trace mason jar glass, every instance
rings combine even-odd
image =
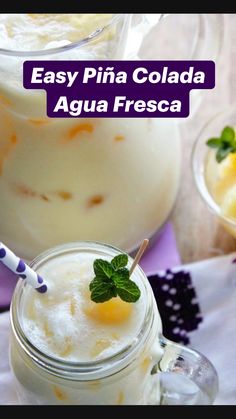
[[[20,278],[13,294],[10,313],[11,317],[10,363],[19,400],[23,404],[69,404],[120,405],[139,404],[143,405],[176,404],[212,404],[217,393],[218,385],[217,373],[209,360],[197,351],[168,341],[162,334],[162,324],[152,289],[146,276],[142,269],[138,265],[133,273],[140,282],[144,293],[145,311],[142,322],[135,337],[118,351],[110,356],[91,362],[73,362],[53,356],[39,349],[33,339],[25,333],[23,324],[24,316],[24,304],[27,298],[27,291],[30,286]],[[51,261],[73,254],[89,253],[98,258],[107,257],[112,258],[122,251],[105,243],[87,242],[70,243],[55,247],[43,253],[34,259],[30,265],[36,271]],[[132,265],[133,259],[129,257],[128,267]]]

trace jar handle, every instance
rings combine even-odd
[[[160,373],[161,397],[161,404],[168,405],[202,405],[213,404],[218,391],[218,375],[214,367],[208,359],[198,351],[183,346],[173,342],[161,336],[160,339],[160,344],[164,351],[163,355],[159,363],[154,366],[151,374]]]

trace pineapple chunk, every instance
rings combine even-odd
[[[74,349],[72,342],[72,341],[71,337],[66,337],[64,343],[58,352],[60,356],[65,357],[69,356],[73,351]]]
[[[236,219],[236,184],[235,186],[228,190],[221,205],[221,209],[222,213],[225,217],[229,217],[233,219]],[[233,225],[228,224],[230,223],[224,222],[222,219],[222,223],[227,231],[233,236],[236,237],[236,227]]]
[[[28,318],[32,320],[36,320],[36,313],[35,306],[33,298],[32,300],[30,300],[27,306],[27,314]]]
[[[214,197],[217,203],[221,203],[224,199],[224,198],[227,193],[227,191],[235,185],[236,185],[236,173],[233,175],[224,177],[218,181],[216,183],[213,188],[213,191]]]
[[[224,199],[230,188],[231,189],[235,184],[236,186],[236,154],[233,154],[233,153],[228,155],[226,159],[222,161],[218,166],[217,164],[218,175],[212,191],[215,199],[216,199],[216,202],[221,203]]]
[[[45,320],[44,325],[43,327],[44,331],[46,337],[50,337],[54,335],[52,331],[50,329],[47,320],[46,322]]]
[[[120,391],[117,397],[117,399],[115,405],[122,405],[124,401],[125,396],[124,395],[123,391]]]
[[[76,301],[72,298],[70,301],[70,312],[71,316],[74,316],[76,313]]]
[[[57,386],[53,386],[53,391],[56,398],[61,401],[66,400],[67,398],[66,394]]]
[[[141,368],[144,373],[146,374],[149,369],[150,365],[151,367],[151,363],[152,359],[151,356],[148,356],[144,358],[141,364]]]
[[[110,346],[111,346],[112,342],[110,340],[106,339],[98,339],[95,343],[91,350],[91,355],[94,359],[95,358],[99,355],[106,349]]]
[[[236,176],[236,155],[235,153],[231,153],[222,161],[219,167],[219,173],[221,177]]]
[[[221,205],[222,210],[222,214],[228,217],[235,218],[236,220],[236,183],[234,186],[227,191]]]
[[[100,323],[111,324],[120,324],[128,320],[131,314],[132,310],[132,304],[125,302],[117,297],[103,303],[95,303],[91,302],[85,309],[85,313],[94,320],[98,321]]]

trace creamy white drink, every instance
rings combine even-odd
[[[22,63],[31,59],[75,60],[84,59],[123,59],[128,24],[124,18],[115,19],[110,15],[22,15],[1,15],[0,17],[0,47],[13,51],[12,55],[0,54],[0,193],[1,197],[0,216],[0,229],[1,239],[18,254],[29,260],[46,249],[64,242],[82,240],[96,240],[110,243],[129,251],[137,247],[144,237],[150,237],[163,226],[171,211],[176,197],[179,183],[180,161],[179,131],[173,120],[148,118],[118,119],[46,118],[45,92],[40,90],[25,90],[22,85]],[[109,27],[84,45],[62,50],[63,45],[67,47],[105,26]],[[17,53],[23,49],[30,53],[23,55]],[[40,49],[41,55],[31,55]],[[52,48],[59,48],[56,53]]]
[[[117,297],[102,303],[96,303],[91,300],[89,285],[94,277],[93,262],[98,258],[111,261],[118,251],[101,245],[87,243],[62,248],[41,259],[37,271],[44,279],[48,286],[48,291],[44,295],[38,293],[28,285],[19,284],[12,305],[13,322],[15,329],[11,342],[11,363],[21,403],[34,404],[159,404],[160,400],[158,374],[150,374],[161,357],[162,353],[158,337],[162,330],[161,321],[148,280],[140,268],[136,267],[131,278],[138,286],[141,292],[140,298],[134,303],[128,303]],[[16,338],[22,340],[22,332],[24,336],[21,346]],[[64,376],[59,368],[64,365]],[[28,343],[28,355],[24,347]],[[36,357],[33,351],[38,350]],[[20,295],[20,300],[16,301]]]
[[[16,14],[1,14],[0,19],[1,41],[1,48],[12,50],[25,51],[34,51],[59,47],[85,39],[97,30],[101,29],[110,23],[113,17],[113,14],[59,14]]]

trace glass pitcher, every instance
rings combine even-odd
[[[179,15],[133,15],[129,14],[109,15],[53,15],[55,20],[52,33],[47,32],[47,25],[50,15],[5,15],[2,27],[5,31],[0,44],[0,122],[1,129],[0,144],[0,239],[22,257],[29,260],[46,249],[65,242],[83,240],[93,240],[107,242],[130,252],[136,249],[145,236],[151,238],[158,234],[169,217],[177,195],[180,177],[181,154],[178,121],[153,118],[64,118],[47,118],[46,113],[46,98],[44,90],[24,90],[22,80],[22,64],[27,60],[142,59],[146,39],[151,37],[152,31],[161,28],[174,18],[179,19]],[[187,59],[217,59],[221,45],[223,26],[223,15],[191,15],[192,39],[188,30],[188,44],[181,53],[169,40],[164,46],[165,54],[159,53],[151,59],[178,59],[188,54]],[[192,51],[188,50],[189,44],[193,45]],[[163,43],[157,34],[157,42]],[[16,39],[17,30],[21,37]],[[165,55],[170,50],[171,57]],[[156,43],[155,36],[152,42]]]

